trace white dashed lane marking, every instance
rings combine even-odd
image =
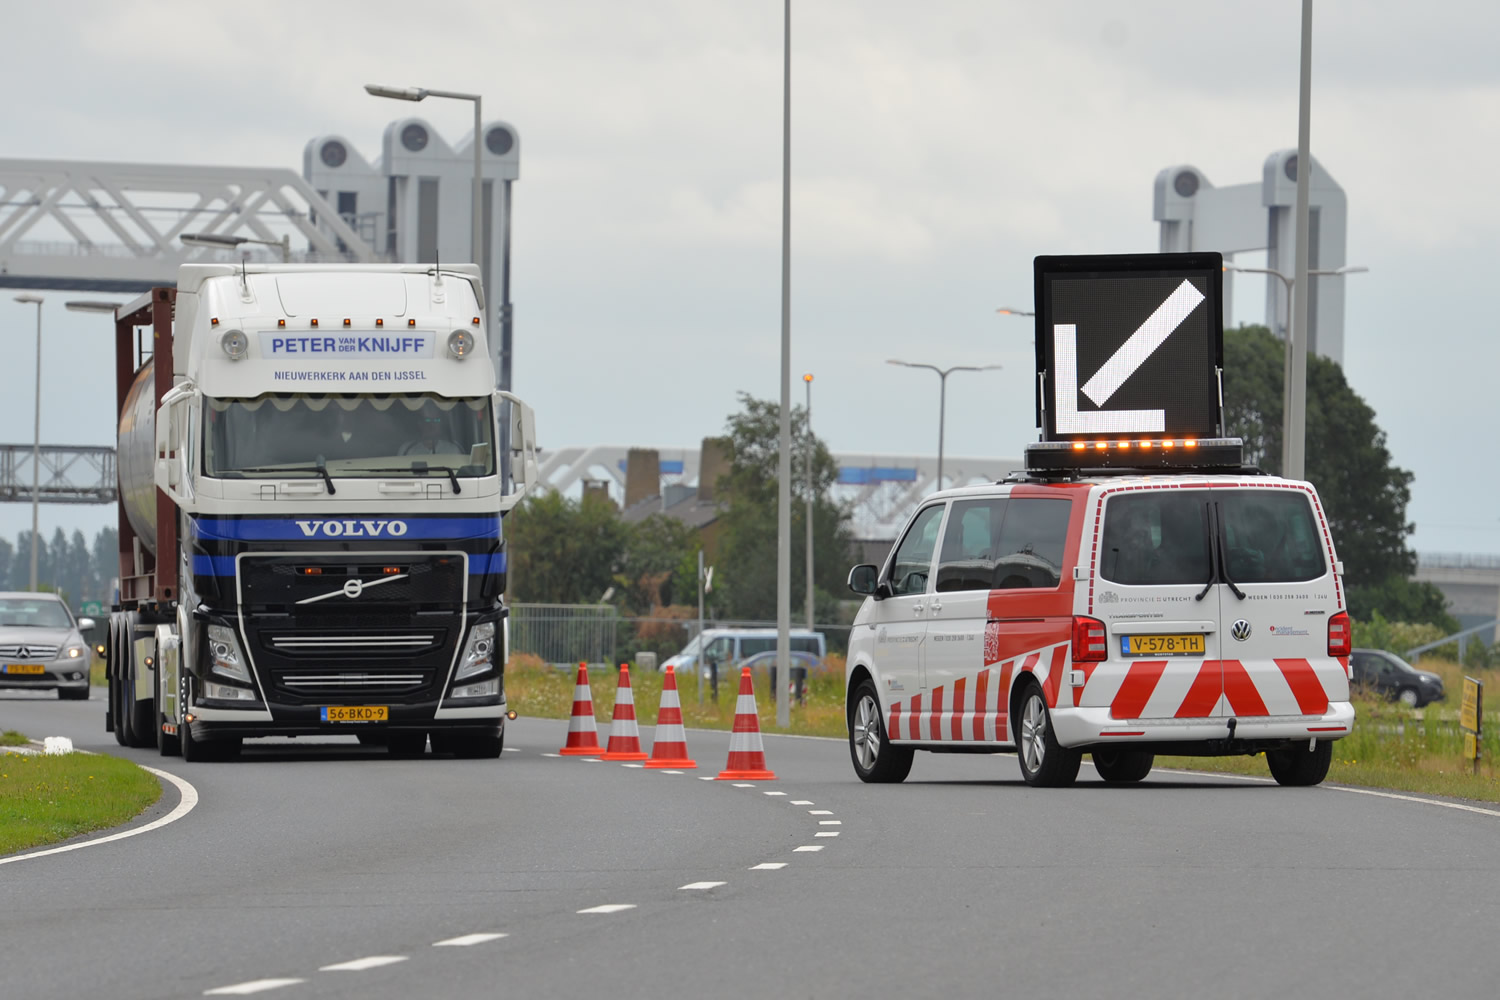
[[[756,786],[750,783],[733,783],[733,787],[740,788],[752,788]]]
[[[664,769],[660,773],[672,775],[680,775],[684,773],[684,772],[677,770]]]
[[[505,933],[473,933],[433,943],[433,947],[466,947],[504,938],[509,936]]]
[[[718,881],[702,881],[692,883],[679,887],[679,891],[688,890],[707,890],[727,884],[726,882]]]
[[[825,820],[827,819],[818,821],[820,826],[841,826],[842,824],[841,820]]]
[[[762,794],[769,796],[784,796],[788,794],[782,791],[767,791]]]
[[[559,758],[563,755],[556,753],[543,753],[542,756],[552,758]]]
[[[794,852],[817,852],[823,850],[823,845],[805,845],[794,848]]]
[[[809,815],[822,816],[834,815],[831,810],[809,810]]]
[[[518,748],[510,747],[508,748],[504,748],[506,752],[523,752]]]
[[[364,971],[402,962],[407,960],[407,956],[376,955],[320,967],[319,971]]]
[[[248,995],[302,983],[306,980],[295,978],[277,978],[256,980],[208,990],[203,992],[205,996],[222,995]]]
[[[627,910],[636,908],[636,904],[603,904],[601,905],[576,911],[579,914],[611,914]]]
[[[631,763],[627,763],[622,765],[623,767],[635,769],[643,769],[645,765],[641,764]]]
[[[713,781],[717,779],[712,776],[704,775],[702,776],[698,776],[699,780],[708,781]]]
[[[820,838],[831,838],[840,836],[838,831],[819,831],[814,834],[815,837]]]
[[[802,806],[809,806],[815,804],[810,800],[792,800],[790,804]]]

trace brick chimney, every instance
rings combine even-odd
[[[628,508],[645,499],[659,495],[661,491],[659,453],[653,449],[641,449],[631,448],[627,455],[625,496],[624,507]]]
[[[731,437],[706,437],[702,441],[700,454],[698,496],[699,502],[712,502],[720,498],[718,487],[720,477],[728,473],[732,464],[733,450]]]

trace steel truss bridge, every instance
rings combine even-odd
[[[102,504],[115,502],[118,496],[118,480],[115,449],[109,447],[42,445],[39,450],[39,500],[46,503],[65,504]],[[0,444],[0,502],[30,502],[33,494],[33,445]]]

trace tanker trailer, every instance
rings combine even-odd
[[[503,683],[507,628],[503,518],[538,478],[531,408],[507,392],[496,391],[478,271],[472,265],[184,265],[175,290],[160,288],[122,310],[116,325],[120,552],[119,597],[110,617],[106,650],[109,697],[106,724],[120,743],[203,760],[235,756],[247,738],[344,735],[406,755],[432,751],[476,758],[500,755],[508,712]]]

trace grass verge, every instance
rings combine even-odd
[[[72,753],[52,756],[8,754],[0,755],[0,855],[63,841],[80,834],[116,826],[132,818],[157,801],[162,791],[156,778],[127,760],[96,754]]]
[[[28,740],[26,736],[20,732],[7,730],[0,734],[0,746],[23,746],[27,744]]]

